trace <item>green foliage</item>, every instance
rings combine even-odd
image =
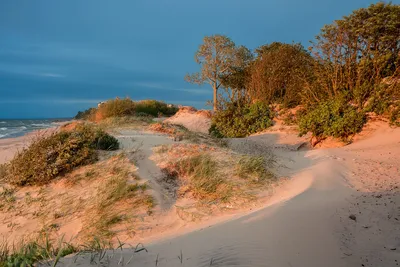
[[[371,5],[367,8],[361,8],[329,25],[324,25],[311,48],[316,61],[314,72],[318,86],[314,86],[309,95],[317,97],[324,94],[335,98],[345,91],[349,91],[352,95],[354,101],[360,109],[387,81],[400,76],[400,49],[399,40],[400,18],[400,6],[395,4],[379,2]],[[386,91],[385,96],[392,95],[396,92]],[[383,109],[378,106],[378,111]]]
[[[197,197],[209,197],[217,192],[219,186],[224,183],[224,179],[219,175],[216,161],[213,160],[210,155],[206,154],[201,154],[181,159],[176,162],[173,167],[178,176],[186,176],[189,180],[189,185],[193,191],[194,195]]]
[[[76,247],[71,244],[64,242],[62,238],[55,245],[53,240],[50,240],[47,235],[42,235],[36,240],[28,242],[24,242],[19,245],[17,250],[14,245],[11,247],[6,243],[1,244],[0,249],[0,267],[5,267],[36,266],[35,264],[42,261],[53,259],[53,264],[48,266],[56,266],[60,258],[78,251]]]
[[[19,186],[29,185],[46,184],[58,176],[72,171],[74,168],[94,162],[97,157],[96,149],[102,149],[113,150],[118,149],[118,141],[103,131],[91,125],[80,124],[72,131],[60,131],[49,136],[33,140],[30,146],[17,153],[7,166],[7,179],[9,183]]]
[[[273,115],[268,105],[262,102],[258,102],[249,105],[245,104],[241,106],[235,103],[228,105],[227,109],[219,111],[213,116],[213,132],[217,134],[217,130],[222,136],[231,137],[244,137],[257,132],[268,128],[273,125],[273,120],[272,122]]]
[[[287,44],[278,42],[274,42],[260,47],[255,51],[258,55],[252,65],[249,79],[248,89],[251,99],[255,99],[269,103],[273,102],[277,103],[281,103],[286,107],[292,107],[300,104],[302,100],[302,93],[305,87],[309,86],[313,79],[312,68],[314,60],[310,54],[304,48],[301,44]]]
[[[98,130],[96,134],[96,138],[95,142],[97,142],[96,147],[97,149],[102,150],[115,150],[119,149],[119,143],[117,139],[113,136],[110,135],[103,131],[99,130]]]
[[[112,99],[100,104],[96,111],[101,115],[101,119],[103,119],[111,117],[116,117],[133,116],[135,113],[135,102],[128,98],[123,99],[115,98],[117,99]]]
[[[394,107],[393,108],[390,113],[390,124],[393,126],[400,127],[400,103],[399,103]]]
[[[209,129],[209,135],[215,138],[223,138],[225,137],[218,129],[216,124],[214,123],[212,124],[211,125]]]
[[[79,111],[75,116],[74,119],[87,120],[88,120],[93,116],[96,111],[96,108],[90,108],[88,109],[83,111]]]
[[[160,115],[167,116],[171,116],[175,114],[178,110],[178,108],[174,105],[169,105],[163,102],[158,101],[154,100],[142,100],[144,101],[140,101],[136,102],[135,107],[135,114],[140,115],[142,116],[146,114],[149,115],[156,117]]]
[[[324,102],[321,103],[309,111],[301,118],[299,123],[300,135],[304,135],[310,132],[316,137],[322,139],[330,136],[344,139],[359,132],[366,122],[366,117],[364,112],[356,110],[357,108],[345,102],[341,99],[337,99]]]
[[[214,110],[217,110],[219,106],[218,101],[218,91],[225,79],[225,83],[238,83],[237,78],[233,82],[230,78],[228,82],[227,76],[228,77],[242,69],[252,60],[252,54],[248,49],[243,46],[237,47],[231,39],[223,35],[213,35],[204,37],[203,41],[195,55],[195,61],[200,65],[201,69],[199,72],[185,75],[185,80],[191,83],[199,84],[210,83],[213,89],[213,106]]]
[[[174,105],[169,105],[163,102],[154,100],[150,100],[134,101],[128,98],[121,99],[117,97],[116,99],[112,99],[100,104],[97,108],[91,108],[87,110],[82,112],[81,111],[74,117],[77,119],[82,119],[93,120],[97,121],[102,120],[109,118],[134,116],[143,117],[149,116],[156,117],[160,115],[165,116],[171,116],[175,114],[179,109]]]

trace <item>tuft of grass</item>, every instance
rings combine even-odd
[[[105,208],[120,200],[126,198],[134,197],[139,188],[138,184],[128,184],[126,177],[122,176],[114,176],[109,178],[106,182],[99,187],[97,191],[97,196],[99,196],[98,200],[98,204],[100,208]]]
[[[264,157],[260,156],[242,156],[237,163],[235,170],[237,175],[241,178],[245,179],[250,180],[255,183],[264,183],[268,181],[274,180],[275,178],[274,174],[266,168],[267,163]]]
[[[227,185],[226,181],[220,174],[218,170],[218,163],[208,154],[205,153],[201,154],[188,157],[181,159],[174,163],[170,164],[169,172],[170,176],[180,177],[185,177],[187,180],[187,184],[193,193],[195,197],[202,198],[223,198],[221,189],[222,185]]]
[[[86,236],[97,236],[103,239],[111,239],[115,234],[112,228],[124,221],[128,222],[132,212],[146,209],[148,214],[154,206],[154,199],[146,193],[148,186],[147,184],[138,184],[137,182],[131,183],[130,174],[125,168],[115,166],[110,169],[112,175],[109,177],[99,185],[96,191],[95,196],[88,205],[91,207],[87,210],[91,215],[87,217],[85,224],[88,231]]]
[[[12,208],[14,203],[16,200],[15,194],[16,190],[14,188],[4,187],[3,187],[0,193],[0,210],[4,208],[8,208],[8,209]]]
[[[60,259],[65,256],[74,253],[79,249],[70,243],[64,241],[63,237],[57,241],[50,239],[46,233],[34,240],[26,242],[25,240],[21,241],[20,244],[9,244],[4,240],[0,245],[0,267],[35,266],[35,263],[47,261],[53,258],[53,264],[48,266],[56,266]]]

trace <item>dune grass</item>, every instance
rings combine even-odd
[[[246,155],[241,157],[237,163],[235,169],[237,176],[243,179],[249,180],[254,183],[262,184],[266,182],[275,180],[275,175],[267,168],[267,164],[271,167],[271,162],[269,165],[264,157],[260,156],[250,156]]]
[[[65,256],[79,251],[77,247],[70,243],[65,241],[63,237],[58,240],[53,240],[46,234],[42,234],[32,240],[22,240],[18,243],[9,244],[5,239],[0,244],[0,267],[35,266],[33,265],[39,262],[44,262],[52,259],[53,263],[48,266],[56,266],[60,259]]]

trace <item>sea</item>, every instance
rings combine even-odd
[[[61,123],[71,119],[0,119],[0,139],[17,137],[22,136],[30,132],[37,130],[56,127]]]

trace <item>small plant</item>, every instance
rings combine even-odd
[[[358,109],[340,99],[336,99],[320,103],[319,105],[309,111],[300,119],[299,123],[300,135],[304,135],[310,132],[316,137],[321,140],[329,136],[338,138],[345,139],[361,131],[361,130],[366,122],[366,116],[364,112],[356,110]]]
[[[396,106],[391,110],[390,115],[390,124],[393,126],[400,127],[400,103],[398,103],[397,106]]]
[[[213,125],[210,131],[211,134],[216,136],[235,137],[244,137],[257,132],[267,129],[273,125],[273,120],[272,122],[273,114],[268,105],[262,102],[257,102],[251,105],[245,104],[240,105],[237,103],[229,104],[227,109],[219,111],[213,116]]]

